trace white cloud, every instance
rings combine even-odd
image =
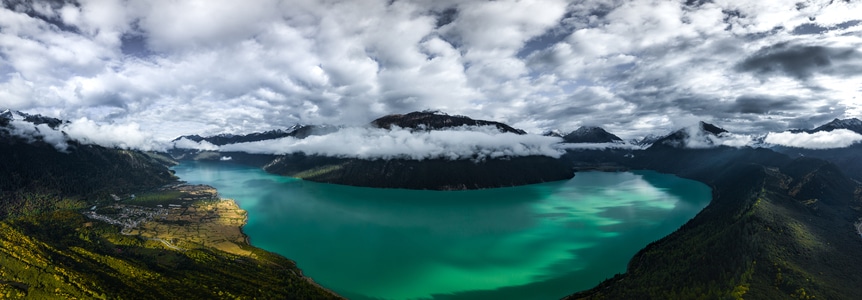
[[[96,144],[105,147],[111,148],[134,149],[146,151],[164,151],[165,146],[154,139],[151,133],[143,132],[137,123],[115,124],[99,124],[86,118],[79,118],[61,126],[60,130],[67,133],[70,138],[77,140],[85,144]]]
[[[685,147],[688,148],[695,149],[712,148],[720,146],[727,146],[739,148],[740,147],[751,146],[754,142],[754,137],[747,135],[735,134],[727,132],[720,133],[719,135],[706,134],[695,127],[687,127],[688,137],[685,141]]]
[[[14,119],[9,122],[11,135],[26,139],[30,143],[40,140],[52,146],[59,151],[66,152],[68,146],[67,141],[67,137],[61,132],[51,128],[46,124],[41,124],[37,125],[33,123],[18,119]]]
[[[801,133],[784,132],[774,133],[769,133],[766,137],[764,141],[769,144],[791,147],[813,149],[820,149],[843,148],[862,141],[862,135],[846,129],[840,129],[827,132],[823,131],[812,133],[801,132]]]
[[[141,130],[139,125],[135,123],[115,124],[100,124],[86,118],[82,118],[61,124],[55,129],[46,124],[36,124],[24,120],[22,116],[14,112],[9,124],[8,129],[11,134],[25,139],[29,142],[40,140],[52,145],[59,151],[64,152],[68,151],[68,142],[73,140],[83,144],[91,144],[111,148],[131,149],[147,151],[165,151],[166,143],[155,139],[152,134]]]
[[[563,153],[553,146],[562,139],[535,135],[519,135],[512,133],[501,133],[495,126],[471,127],[466,126],[446,130],[418,131],[400,128],[384,129],[365,127],[351,127],[343,128],[334,133],[320,136],[311,136],[304,139],[297,139],[289,137],[274,140],[224,145],[220,147],[220,151],[272,154],[302,153],[326,156],[372,159],[395,159],[399,158],[419,160],[441,158],[454,160],[465,159],[479,160],[508,157],[538,155],[543,156],[558,157]]]
[[[680,1],[580,1],[573,3],[558,0],[446,1],[356,1],[266,0],[248,4],[231,1],[108,0],[53,4],[34,1],[30,16],[18,8],[0,7],[0,108],[10,108],[68,119],[87,118],[99,123],[136,123],[162,140],[193,133],[243,133],[287,127],[295,123],[360,125],[382,115],[431,108],[478,118],[528,125],[537,132],[554,128],[569,131],[584,124],[605,126],[624,138],[662,132],[683,125],[676,117],[726,121],[747,134],[814,125],[833,118],[858,117],[862,110],[856,98],[861,67],[862,27],[858,22],[862,1],[711,1],[689,6]],[[837,55],[817,57],[829,63],[811,67],[810,74],[795,61],[784,66],[766,65],[757,70],[783,70],[791,72],[748,72],[737,69],[740,62],[775,45],[785,45],[789,52],[806,47],[825,47]],[[795,104],[754,113],[735,110],[733,103],[741,94],[793,98]],[[793,30],[802,25],[823,30],[816,34],[797,35]],[[451,22],[438,24],[443,11],[450,12]]]
[[[218,151],[219,147],[211,143],[204,140],[197,142],[188,139],[183,137],[173,142],[172,141],[173,147],[181,149],[189,149],[211,151]]]

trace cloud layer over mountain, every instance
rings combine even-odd
[[[231,1],[108,0],[102,1],[8,1],[0,8],[0,107],[74,120],[84,117],[98,124],[135,125],[163,140],[186,134],[244,133],[287,127],[295,123],[360,125],[385,114],[431,109],[508,123],[535,133],[557,128],[567,132],[582,125],[600,125],[626,139],[675,129],[696,119],[723,124],[731,131],[745,134],[811,127],[831,119],[862,116],[862,99],[858,98],[862,80],[862,1],[803,1],[577,1],[545,0],[455,1],[383,0],[349,1],[261,0],[252,5]]]
[[[838,129],[831,131],[822,131],[811,133],[802,132],[798,133],[787,132],[773,133],[769,133],[764,140],[766,143],[783,146],[800,148],[815,149],[844,148],[862,141],[862,135],[846,129]]]
[[[225,145],[220,147],[220,151],[234,151],[251,153],[278,154],[300,153],[328,156],[370,159],[389,159],[398,158],[419,160],[440,158],[454,160],[464,159],[481,160],[505,157],[528,156],[533,155],[559,157],[563,152],[555,148],[554,144],[561,142],[560,138],[532,135],[520,135],[507,132],[502,134],[495,126],[463,126],[445,130],[417,131],[400,128],[385,129],[366,127],[347,127],[330,134],[297,139],[290,137],[273,140]]]
[[[149,151],[164,151],[170,144],[154,138],[152,133],[142,131],[137,123],[117,124],[99,124],[84,117],[73,121],[64,122],[53,128],[47,124],[38,124],[25,120],[23,116],[16,114],[11,114],[8,126],[2,127],[10,134],[24,139],[29,142],[42,141],[51,145],[59,151],[67,152],[70,140],[78,141],[82,144],[92,144],[110,148],[131,149]]]

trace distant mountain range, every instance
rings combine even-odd
[[[33,115],[25,113],[18,111],[13,111],[7,109],[0,113],[0,126],[7,126],[9,122],[15,118],[23,119],[24,121],[34,123],[32,124],[38,125],[45,124],[52,128],[57,128],[62,124],[67,122],[62,120],[54,118],[42,116],[43,115]]]
[[[395,126],[406,128],[424,130],[437,130],[455,127],[466,126],[493,126],[502,132],[508,132],[522,135],[527,133],[524,130],[516,129],[506,124],[493,121],[479,120],[475,120],[465,116],[460,116],[456,115],[452,116],[438,111],[423,111],[421,112],[413,112],[405,114],[394,114],[381,117],[372,121],[370,125],[379,128],[388,128]]]
[[[187,139],[196,142],[206,141],[214,145],[221,146],[229,144],[252,142],[275,139],[287,137],[292,137],[300,139],[315,135],[324,135],[335,131],[339,128],[335,126],[317,125],[306,125],[298,124],[285,129],[278,129],[257,133],[253,133],[241,135],[227,134],[221,134],[213,136],[203,137],[196,135],[187,135],[178,137],[173,140],[174,142],[183,139]]]
[[[477,161],[469,160],[431,159],[422,161],[407,159],[370,159],[327,157],[301,154],[280,155],[264,166],[264,170],[277,174],[301,178],[307,180],[350,185],[376,187],[445,190],[456,190],[500,187],[520,185],[567,179],[574,175],[570,167],[555,158],[544,156],[515,156]],[[369,125],[379,128],[389,128],[393,126],[415,130],[431,131],[466,126],[494,126],[502,133],[526,134],[524,131],[499,122],[476,120],[463,116],[452,116],[434,111],[425,111],[385,116],[372,121]]]
[[[841,129],[845,129],[853,131],[857,133],[862,134],[862,121],[856,118],[844,119],[837,119],[837,118],[827,123],[810,130],[804,130],[800,129],[790,130],[792,132],[804,132],[808,133],[823,132],[830,132],[834,130]]]
[[[690,147],[699,148],[721,146],[720,141],[732,133],[713,124],[700,122],[693,126],[677,130],[663,136],[651,135],[627,143],[617,136],[600,127],[592,126],[584,126],[564,135],[557,131],[548,131],[541,135],[560,137],[564,143],[579,144],[627,144],[640,148],[659,147],[682,148]],[[320,159],[329,165],[335,160],[351,161],[350,166],[362,165],[366,168],[379,164],[356,159],[347,159],[319,158],[313,155],[299,155],[295,154],[282,156],[240,153],[234,152],[220,154],[216,152],[184,149],[175,149],[170,152],[176,159],[202,159],[217,160],[224,157],[230,157],[239,161],[263,167],[272,172],[293,177],[299,174],[309,174],[307,169],[296,169],[297,166],[304,165],[310,168],[309,160]],[[506,132],[522,135],[524,131],[499,122],[472,119],[465,116],[452,116],[436,111],[423,111],[379,117],[368,124],[373,127],[382,128],[398,127],[424,131],[439,130],[462,126],[494,126],[501,132]],[[219,146],[228,144],[268,140],[286,137],[303,138],[313,135],[325,135],[336,131],[341,127],[318,125],[296,125],[291,128],[244,135],[220,135],[208,137],[193,136],[184,136],[176,139],[185,138],[197,142],[206,141]],[[855,145],[847,148],[814,150],[762,144],[763,137],[755,137],[752,144],[772,148],[776,151],[792,155],[803,155],[821,158],[834,162],[845,172],[862,181],[862,162],[855,159],[862,145]],[[791,130],[791,132],[805,132],[810,133],[845,129],[862,132],[862,121],[855,119],[836,120],[809,130]],[[322,175],[314,176],[303,178],[327,182],[375,186],[367,177],[361,183],[353,180],[339,179],[334,174]],[[290,161],[301,158],[305,163],[295,164]],[[397,187],[397,183],[389,180],[386,185]],[[482,187],[487,185],[467,184],[466,186]],[[421,184],[413,184],[410,186],[421,188]],[[450,188],[458,184],[452,184],[445,187]],[[405,160],[402,164],[412,165]],[[286,168],[285,164],[293,164]],[[546,178],[538,181],[550,180]]]

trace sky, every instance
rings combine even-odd
[[[704,120],[739,134],[760,134],[794,128],[812,128],[835,118],[862,117],[862,1],[569,1],[547,0],[521,1],[381,1],[259,0],[254,2],[146,0],[4,1],[0,13],[0,107],[77,121],[84,128],[108,127],[121,137],[145,131],[148,139],[167,140],[186,134],[246,133],[288,127],[296,123],[361,125],[383,115],[429,109],[506,123],[533,133],[556,129],[566,133],[584,125],[600,126],[625,139],[664,133]]]

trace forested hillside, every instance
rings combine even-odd
[[[713,200],[701,213],[674,233],[647,246],[631,260],[626,271],[592,289],[572,295],[569,299],[816,299],[857,299],[862,297],[862,291],[856,283],[862,281],[862,274],[855,271],[855,266],[862,264],[862,242],[853,225],[862,212],[859,184],[846,178],[836,166],[825,161],[805,158],[792,160],[783,155],[764,149],[722,147],[702,150],[670,150],[637,152],[636,159],[608,159],[630,167],[658,170],[702,181],[713,187]]]

